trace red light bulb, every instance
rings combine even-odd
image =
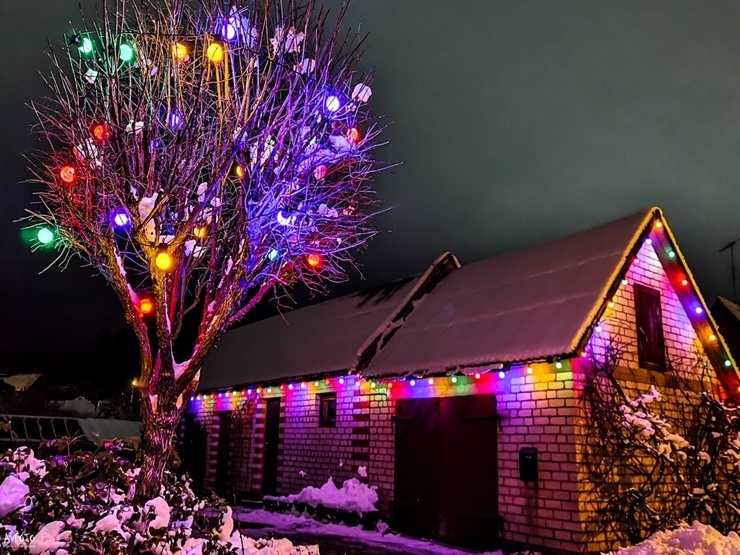
[[[108,128],[105,124],[96,124],[91,128],[91,133],[95,141],[99,142],[103,142],[107,140],[110,136],[110,132]]]
[[[143,298],[140,302],[140,312],[144,315],[151,314],[154,308],[154,305],[151,299],[147,298]]]
[[[65,165],[61,167],[59,172],[59,176],[62,182],[66,184],[71,185],[75,183],[77,179],[77,171],[75,167],[71,165]]]
[[[309,267],[314,268],[316,268],[320,266],[322,262],[322,257],[321,255],[316,253],[311,253],[313,254],[308,255],[306,260]]]

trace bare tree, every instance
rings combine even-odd
[[[341,34],[342,9],[336,26],[327,24],[328,13],[309,0],[306,4],[265,0],[236,2],[168,0],[120,0],[106,5],[62,46],[51,47],[50,97],[32,105],[39,121],[36,129],[46,145],[33,162],[34,179],[42,185],[39,206],[30,211],[31,226],[39,227],[39,241],[57,248],[63,265],[74,252],[98,270],[115,290],[138,340],[141,362],[139,385],[144,431],[142,472],[136,493],[141,497],[156,495],[173,443],[174,430],[189,397],[196,390],[205,357],[223,333],[251,310],[269,291],[302,282],[315,289],[323,282],[342,280],[353,250],[372,237],[368,208],[376,205],[369,181],[379,169],[372,157],[379,129],[368,110],[370,76],[357,70],[362,40],[352,33]],[[196,339],[186,360],[175,360],[173,349],[188,314],[198,322]]]

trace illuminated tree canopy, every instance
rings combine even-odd
[[[75,252],[97,269],[114,289],[139,342],[141,361],[140,383],[145,459],[171,450],[172,433],[188,397],[195,391],[204,359],[219,337],[271,290],[301,282],[313,288],[344,277],[354,249],[373,236],[368,221],[375,203],[369,181],[380,169],[373,158],[379,131],[369,109],[370,75],[359,73],[361,38],[328,23],[328,13],[314,5],[258,0],[231,3],[142,0],[112,2],[61,46],[51,48],[50,97],[32,105],[38,119],[36,130],[46,145],[34,160],[33,172],[42,189],[28,220],[38,229],[39,245],[57,248],[62,265]],[[174,360],[173,347],[188,313],[199,320],[196,340],[188,360]],[[140,494],[153,492],[164,464],[160,459],[144,467]]]

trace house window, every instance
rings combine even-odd
[[[319,427],[335,427],[336,425],[337,397],[335,392],[319,394]]]
[[[638,353],[639,363],[641,367],[649,369],[665,369],[663,330],[662,327],[660,295],[658,291],[648,287],[636,284],[634,288],[637,332]]]

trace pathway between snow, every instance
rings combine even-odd
[[[397,534],[382,534],[376,531],[367,531],[357,527],[349,527],[337,524],[324,524],[308,518],[273,512],[240,508],[235,518],[241,523],[240,532],[252,538],[265,537],[286,537],[295,543],[306,544],[319,544],[321,555],[351,555],[355,554],[372,555],[390,554],[395,555],[405,554],[410,555],[469,555],[476,552],[449,547],[424,540],[410,538]],[[482,555],[502,555],[502,552],[487,552]]]

